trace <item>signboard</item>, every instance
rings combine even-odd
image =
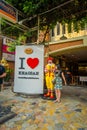
[[[8,46],[8,42],[10,44],[11,42],[11,45],[14,40],[10,39],[11,38],[4,37],[3,39],[2,52],[2,58],[3,56],[6,60],[10,61],[14,61],[15,59],[15,52],[10,52],[7,50]]]
[[[0,17],[2,17],[14,23],[18,22],[17,21],[17,16],[18,14],[17,9],[16,9],[12,6],[4,1],[5,0],[0,0]]]
[[[16,52],[15,59],[15,67],[14,84],[14,92],[24,93],[31,94],[43,94],[43,89],[44,73],[43,71],[44,67],[44,46],[42,45],[32,45],[28,46],[16,46],[16,50],[15,54]]]
[[[87,82],[87,76],[80,76],[80,81],[82,81]]]

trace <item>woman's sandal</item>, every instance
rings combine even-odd
[[[61,103],[61,100],[59,100],[58,103]]]
[[[54,103],[58,102],[57,98],[54,102]]]
[[[54,103],[58,102],[59,104],[61,101],[62,100],[57,100],[57,98],[54,102]]]

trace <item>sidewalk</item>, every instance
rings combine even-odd
[[[76,96],[79,98],[87,101],[87,85],[86,87],[80,86],[64,86],[62,92],[65,94]]]
[[[5,90],[2,92],[0,92],[0,104],[2,104],[4,106],[9,106],[11,107],[11,111],[15,113],[16,115],[12,118],[8,120],[0,125],[0,130],[87,130],[87,88],[78,87],[70,86],[64,86],[62,92],[62,94],[61,103],[54,103],[53,100],[45,100],[40,96],[31,96],[20,94],[13,93],[10,89]]]

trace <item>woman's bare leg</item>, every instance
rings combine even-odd
[[[56,99],[54,102],[58,102],[58,91],[59,90],[55,89]]]
[[[58,90],[58,97],[57,98],[58,102],[60,102],[61,96],[61,90]]]

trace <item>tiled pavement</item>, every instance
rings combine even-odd
[[[17,114],[14,118],[10,119],[7,121],[1,124],[0,125],[0,130],[87,130],[87,88],[80,87],[76,87],[70,86],[72,87],[64,86],[62,92],[62,94],[61,103],[54,103],[53,100],[49,100],[43,99],[41,95],[35,96],[37,95],[32,96],[20,94],[19,95],[14,93],[9,89],[2,92],[0,92],[0,104],[2,104],[4,106],[9,106],[11,107],[11,111]]]

